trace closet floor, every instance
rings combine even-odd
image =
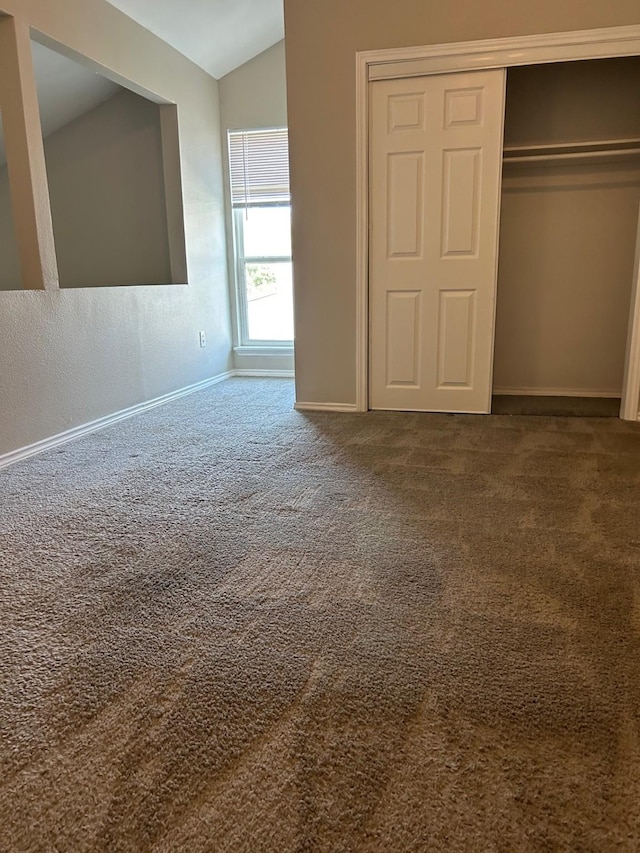
[[[492,400],[492,414],[584,417],[619,417],[621,400],[617,398],[539,396],[493,395]]]

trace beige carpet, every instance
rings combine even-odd
[[[312,853],[456,851],[640,851],[640,427],[615,420],[391,414],[300,414],[292,411],[292,384],[283,380],[232,380],[0,472],[0,850],[72,853],[138,851]]]

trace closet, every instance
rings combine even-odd
[[[640,57],[627,57],[511,68],[507,70],[493,386],[494,394],[604,399],[598,408],[583,402],[587,411],[617,413],[622,386],[640,197]],[[533,411],[544,411],[550,400],[536,408],[534,400],[522,401]],[[494,410],[510,402],[494,396]],[[571,399],[565,400],[565,410],[572,411]]]
[[[369,171],[369,396],[371,408],[485,413],[501,395],[619,398],[621,394],[640,201],[640,57],[623,57],[378,80],[371,84]]]

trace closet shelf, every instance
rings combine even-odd
[[[640,137],[603,140],[599,140],[518,146],[505,146],[503,150],[504,162],[536,162],[540,161],[580,159],[610,157],[619,157],[640,154]]]

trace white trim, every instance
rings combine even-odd
[[[621,390],[597,390],[550,388],[529,388],[525,387],[521,388],[500,388],[498,387],[493,389],[493,395],[516,396],[536,396],[598,398],[602,398],[613,399],[621,397]]]
[[[145,402],[137,404],[109,415],[73,428],[19,449],[0,455],[0,470],[8,466],[64,444],[156,407],[217,384],[233,376],[234,371],[229,371],[177,390]]]
[[[357,230],[356,261],[356,406],[358,411],[368,411],[369,312],[368,230],[369,226],[368,216],[369,194],[368,175],[369,114],[368,99],[369,92],[368,79],[369,64],[365,54],[356,53],[356,197],[356,224]]]
[[[296,375],[293,370],[281,369],[268,369],[246,368],[237,368],[232,371],[232,376],[243,377],[263,377],[286,378],[292,378]]]
[[[265,256],[261,258],[245,255],[244,246],[244,234],[243,225],[245,208],[237,207],[231,207],[231,222],[233,233],[233,242],[234,252],[232,260],[233,272],[233,279],[232,283],[237,315],[237,325],[236,334],[239,348],[268,348],[282,346],[287,346],[293,349],[293,341],[255,340],[250,338],[249,331],[248,304],[246,274],[246,265],[254,263],[273,263],[292,264],[292,256]],[[291,213],[291,203],[279,207],[287,207]]]
[[[494,377],[497,310],[498,279],[500,232],[500,228],[502,212],[503,192],[503,170],[500,169],[498,175],[498,183],[497,208],[495,212],[495,241],[494,245],[495,259],[493,274],[493,309],[491,313],[491,333],[490,377],[485,412],[491,412],[492,392]],[[502,113],[500,119],[500,140],[504,140],[507,88],[507,77],[506,68],[502,68]]]
[[[503,67],[618,56],[640,55],[640,25],[498,39],[356,52],[356,229],[356,407],[359,412],[368,410],[368,236],[368,186],[369,84],[370,80]],[[629,326],[628,358],[621,418],[636,420],[640,398],[640,285],[637,280],[640,272],[636,263],[636,285]]]
[[[640,215],[639,217],[633,275],[632,296],[631,294],[626,354],[622,401],[620,417],[625,420],[640,420]]]
[[[554,62],[640,54],[640,25],[628,26],[494,39],[393,49],[385,49],[361,52],[369,68],[368,80],[397,78],[429,74],[549,63]]]
[[[296,402],[294,405],[294,410],[302,412],[310,411],[327,412],[331,412],[354,413],[358,411],[357,404],[337,403]]]
[[[294,353],[294,347],[290,344],[280,346],[275,345],[271,346],[267,345],[263,346],[259,345],[241,345],[234,347],[234,353],[239,356],[246,357],[293,357]]]

